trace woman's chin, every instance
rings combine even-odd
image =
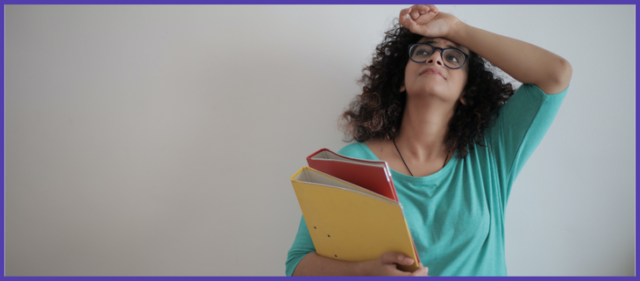
[[[414,92],[415,94],[409,96],[414,96],[420,98],[430,98],[437,97],[444,98],[447,96],[447,92],[445,88],[440,85],[439,85],[429,84],[431,85],[421,88]]]

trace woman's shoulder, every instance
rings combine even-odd
[[[346,145],[341,149],[337,152],[340,154],[345,156],[354,158],[363,159],[375,160],[370,150],[365,143],[361,142],[355,142]]]

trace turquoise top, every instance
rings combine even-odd
[[[524,165],[544,136],[555,117],[566,94],[568,88],[559,94],[548,95],[535,85],[523,84],[499,111],[499,116],[493,126],[485,131],[485,147],[473,144],[475,148],[464,159],[459,159],[457,150],[449,162],[439,172],[423,177],[413,177],[392,170],[393,181],[420,259],[424,266],[429,267],[429,276],[503,276],[507,274],[505,257],[504,234],[505,210],[512,185]],[[286,275],[291,276],[299,261],[307,254],[315,250],[303,216],[297,235],[288,255],[286,263]],[[352,143],[342,148],[338,153],[355,158],[379,160],[364,143]]]

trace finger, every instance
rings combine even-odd
[[[399,18],[399,22],[402,26],[406,27],[405,24],[406,17],[408,9],[402,9],[400,12]]]
[[[427,5],[419,5],[417,8],[417,10],[418,8],[421,14],[425,14],[429,12],[430,11],[430,7]]]
[[[411,273],[409,272],[399,271],[399,269],[397,273],[396,271],[396,276],[415,276]]]
[[[400,18],[401,24],[401,25],[413,32],[414,29],[416,28],[417,24],[410,16],[407,16],[409,11],[408,11]]]
[[[406,20],[406,27],[413,33],[415,33],[419,26],[419,24],[414,21],[414,20],[409,17]]]
[[[406,272],[399,269],[398,269],[396,264],[392,263],[393,264],[386,264],[378,265],[378,268],[380,270],[373,275],[380,276],[411,276],[412,272]],[[386,254],[384,254],[379,258],[381,258]]]
[[[422,7],[425,5],[414,5],[409,8],[409,16],[414,20],[415,20],[423,14],[422,9]]]
[[[407,256],[400,254],[399,254],[394,262],[399,264],[406,265],[410,265],[414,264],[414,260],[411,258]]]
[[[382,262],[387,264],[394,263],[405,265],[410,265],[414,263],[414,260],[406,255],[394,252],[387,252],[382,255]]]
[[[421,8],[425,15],[431,18],[438,14],[438,8],[433,5],[423,5]]]
[[[405,27],[406,28],[410,29],[410,22],[407,21],[411,19],[407,17],[408,14],[411,10],[411,8],[406,8],[408,9],[403,9],[400,13],[399,21],[401,25]]]
[[[428,276],[428,268],[424,267],[422,263],[419,263],[419,268],[412,273],[412,276]]]
[[[395,266],[389,271],[389,276],[413,276],[413,274],[412,272],[408,272],[397,269]]]
[[[412,9],[412,12],[411,10],[410,15],[413,20],[417,20],[420,16],[421,15],[419,9]]]
[[[428,276],[428,268],[426,267],[421,267],[412,273],[411,276]]]

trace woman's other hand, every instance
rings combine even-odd
[[[385,252],[378,258],[370,261],[362,262],[362,274],[368,276],[428,276],[428,268],[424,267],[420,264],[418,269],[413,272],[407,272],[397,269],[397,265],[411,265],[415,261],[406,255],[394,252]]]
[[[439,12],[435,5],[415,5],[405,9],[401,10],[399,20],[400,24],[411,31],[412,33],[421,35],[427,37],[435,37],[448,38],[448,37],[455,26],[461,21],[456,17],[450,14]]]

